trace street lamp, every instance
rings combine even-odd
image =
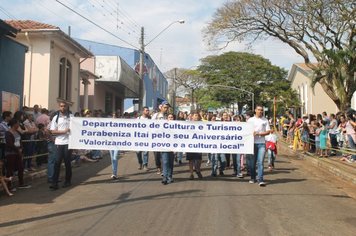
[[[144,63],[145,47],[148,45],[158,37],[170,27],[174,24],[177,23],[181,24],[185,23],[185,20],[178,20],[172,22],[162,30],[146,44],[144,42],[144,27],[141,27],[141,31],[140,46],[141,46],[140,53],[140,57],[139,74],[140,78],[139,101],[139,111],[141,111],[143,107],[143,82],[144,76],[143,67]]]
[[[233,86],[221,85],[206,85],[209,87],[218,87],[230,89],[239,90],[243,92],[248,93],[250,96],[251,94],[252,106],[252,112],[254,109],[254,93],[250,91],[249,91],[239,88]]]

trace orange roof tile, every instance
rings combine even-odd
[[[31,20],[6,20],[5,22],[15,28],[22,31],[41,30],[50,30],[55,29],[59,30],[60,29],[59,27],[43,23]]]

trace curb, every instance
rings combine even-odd
[[[287,147],[285,143],[281,143],[279,147],[283,150],[289,153],[305,160],[318,168],[328,172],[341,179],[356,186],[356,166],[352,165],[346,165],[342,163],[338,163],[337,161],[330,159],[324,158],[320,159],[316,157],[311,155],[307,155],[300,153],[294,151]]]

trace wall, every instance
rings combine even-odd
[[[308,76],[307,77],[308,73],[299,68],[296,68],[294,76],[292,83],[292,88],[296,90],[306,101],[306,110],[300,113],[315,114],[321,114],[324,110],[329,114],[338,112],[337,106],[335,104],[327,94],[323,90],[319,83],[315,85],[314,90],[314,94],[311,85],[311,80]],[[301,88],[304,87],[305,95],[301,94],[299,88]]]
[[[24,69],[25,57],[26,47],[11,39],[5,36],[0,35],[0,92],[4,91],[19,95],[19,106],[22,107],[23,93]],[[0,103],[1,112],[2,110],[2,103]]]

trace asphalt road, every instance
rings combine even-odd
[[[98,235],[102,236],[111,235],[205,235],[321,235],[356,235],[356,200],[350,196],[356,196],[354,188],[337,181],[332,177],[319,172],[314,168],[309,168],[301,161],[279,154],[275,171],[266,173],[267,187],[260,187],[256,184],[248,184],[248,178],[240,179],[230,176],[232,169],[226,170],[225,177],[209,177],[210,171],[204,164],[203,179],[188,180],[189,174],[187,165],[175,167],[175,182],[165,186],[160,183],[160,177],[154,170],[147,172],[138,169],[135,154],[130,152],[123,155],[119,162],[119,181],[109,180],[111,167],[109,158],[105,158],[98,163],[85,164],[73,171],[73,187],[50,192],[44,178],[35,180],[31,189],[18,190],[14,197],[7,197],[2,192],[0,196],[0,235]],[[153,168],[153,154],[150,158],[150,163]]]

